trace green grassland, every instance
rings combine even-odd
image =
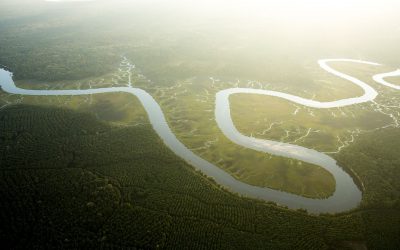
[[[313,165],[247,149],[235,144],[226,138],[219,129],[214,118],[214,101],[215,93],[220,89],[228,87],[228,84],[221,84],[217,87],[209,84],[209,79],[199,80],[190,79],[186,81],[178,83],[175,87],[167,89],[160,89],[154,94],[162,107],[172,129],[179,139],[189,148],[199,155],[225,170],[239,180],[255,185],[273,188],[306,196],[323,198],[333,193],[335,187],[333,177],[321,168]]]
[[[388,127],[398,127],[400,118],[399,114],[400,108],[396,103],[400,96],[397,92],[372,82],[371,76],[376,73],[367,69],[350,65],[339,67],[335,66],[340,70],[365,81],[378,90],[380,95],[375,102],[341,108],[323,110],[298,106],[278,98],[259,95],[239,94],[230,97],[232,117],[234,123],[238,130],[248,136],[291,143],[315,149],[321,152],[330,153],[334,157],[343,149],[355,141],[360,134],[367,133],[373,133],[380,129]],[[316,89],[312,97],[318,100],[332,100],[360,95],[359,90],[345,87],[343,81],[334,80],[330,82],[324,82],[325,86]],[[322,180],[329,177],[328,173],[320,170],[318,178]],[[336,84],[343,89],[349,92],[342,94],[336,90]],[[343,167],[352,173],[354,170],[345,165]],[[298,178],[294,178],[294,183],[303,181]],[[327,184],[328,191],[332,182],[323,182]],[[281,165],[277,164],[273,168],[279,169]],[[337,97],[332,99],[332,95]]]
[[[335,66],[340,72],[345,72],[366,82],[376,89],[379,94],[376,101],[342,108],[324,109],[313,109],[289,103],[279,98],[256,95],[240,94],[232,96],[230,100],[233,120],[236,126],[242,133],[262,138],[290,142],[325,152],[335,152],[351,143],[358,134],[363,133],[373,132],[379,129],[389,127],[398,127],[399,113],[399,107],[397,101],[400,95],[397,91],[378,84],[373,81],[371,76],[377,71],[368,71],[355,67],[343,66]],[[331,83],[326,81],[325,91],[318,92],[318,87],[313,97],[317,100],[333,100],[353,96],[360,96],[355,92],[349,91],[346,96],[340,95],[333,99],[327,99],[323,97],[327,93],[332,94],[335,84],[340,85],[340,80]],[[390,70],[386,68],[386,72]]]
[[[261,88],[287,92],[321,100],[333,100],[361,95],[362,91],[357,87],[346,81],[336,78],[325,72],[314,63],[314,67],[310,66],[303,68],[310,79],[308,84],[297,85],[296,82],[282,83],[262,83],[258,81],[200,78],[192,78],[176,83],[173,87],[151,89],[143,85],[138,85],[153,92],[165,111],[168,121],[174,132],[187,146],[203,157],[231,173],[237,179],[255,185],[270,187],[311,197],[327,197],[334,191],[334,181],[331,175],[320,167],[294,160],[285,159],[246,149],[232,143],[224,137],[216,124],[214,118],[214,103],[215,93],[223,89],[236,86]],[[377,100],[378,103],[370,103],[343,108],[324,110],[318,110],[298,106],[277,98],[254,95],[235,95],[231,97],[232,116],[235,124],[240,131],[249,136],[280,141],[290,142],[320,151],[334,154],[354,141],[360,133],[375,131],[383,127],[396,126],[395,120],[387,114],[393,114],[398,118],[396,107],[388,108],[382,105],[392,105],[399,96],[396,92],[373,83],[371,76],[383,70],[390,71],[389,67],[377,68],[346,63],[342,67],[337,63],[332,65],[337,69],[359,78],[377,88],[381,95]],[[383,108],[384,113],[376,111]]]

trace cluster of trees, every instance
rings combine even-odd
[[[0,64],[5,65],[14,73],[15,79],[25,79],[47,81],[73,80],[102,75],[109,72],[114,71],[120,60],[120,55],[110,44],[116,40],[110,40],[105,36],[90,36],[91,29],[71,29],[67,22],[72,20],[58,14],[54,15],[55,12],[48,13],[39,18],[35,15],[31,16],[16,11],[11,22],[9,19],[2,17],[0,28],[2,35],[0,38]]]
[[[116,55],[110,55],[110,53],[104,53],[100,50],[89,50],[81,51],[76,48],[71,48],[67,47],[61,48],[58,46],[43,48],[27,49],[23,49],[19,46],[15,48],[15,41],[11,40],[7,40],[5,45],[0,48],[0,52],[2,56],[0,63],[7,65],[9,69],[15,73],[15,79],[31,79],[47,81],[72,80],[82,79],[92,76],[98,76],[113,71],[118,63],[119,57]],[[110,56],[112,62],[110,64]]]
[[[17,247],[46,248],[117,248],[174,249],[178,248],[197,249],[318,249],[349,248],[356,243],[378,249],[383,240],[385,249],[399,247],[398,233],[400,222],[398,210],[392,208],[360,210],[345,214],[313,216],[301,211],[288,210],[263,202],[239,197],[224,190],[177,157],[165,147],[149,125],[132,127],[114,127],[99,121],[93,116],[64,109],[34,106],[19,105],[6,107],[0,111],[0,221],[0,239],[2,243]]]
[[[379,208],[384,207],[389,208],[400,209],[400,158],[398,152],[400,148],[400,130],[397,128],[387,128],[387,129],[375,131],[372,133],[368,133],[361,136],[352,144],[340,153],[336,157],[340,165],[350,169],[358,175],[355,177],[364,190],[362,206],[366,208]]]

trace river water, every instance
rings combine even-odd
[[[14,83],[11,72],[0,68],[0,85],[3,91],[14,94],[43,96],[72,95],[85,95],[103,93],[125,92],[136,96],[144,107],[153,128],[163,141],[174,153],[230,191],[248,197],[275,202],[293,209],[303,208],[312,213],[330,212],[331,213],[345,211],[357,207],[363,195],[352,179],[342,168],[337,165],[335,160],[329,156],[314,150],[295,145],[267,140],[263,140],[242,135],[238,132],[233,123],[230,114],[229,95],[239,93],[249,93],[276,96],[310,107],[319,108],[340,107],[373,100],[377,94],[373,88],[357,79],[336,71],[325,64],[331,61],[347,61],[377,65],[370,62],[346,59],[319,60],[320,66],[329,72],[352,82],[364,89],[364,95],[360,97],[344,99],[331,102],[318,102],[280,92],[242,88],[236,88],[223,90],[217,93],[215,109],[216,120],[221,130],[229,139],[238,144],[252,149],[277,155],[300,160],[320,166],[327,170],[334,176],[336,183],[336,189],[332,196],[325,199],[313,199],[277,190],[250,185],[235,179],[225,171],[195,154],[179,141],[170,128],[160,107],[151,95],[142,89],[130,87],[115,87],[78,90],[34,90],[18,88]]]

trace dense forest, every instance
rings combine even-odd
[[[217,249],[364,249],[396,249],[400,244],[400,218],[398,176],[399,162],[394,151],[399,147],[400,132],[395,130],[383,130],[352,145],[341,155],[341,161],[351,163],[365,184],[365,194],[362,208],[346,213],[334,215],[309,215],[302,211],[294,211],[263,202],[239,197],[224,190],[177,157],[165,147],[149,125],[131,126],[112,126],[98,120],[93,115],[59,108],[40,106],[16,105],[0,109],[0,221],[0,240],[2,244],[19,248],[76,248]],[[355,157],[348,157],[355,152],[361,152]],[[368,162],[362,165],[358,161]]]

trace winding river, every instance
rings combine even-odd
[[[295,209],[301,208],[313,213],[332,212],[330,213],[345,211],[357,207],[361,200],[362,194],[352,179],[342,168],[337,165],[335,160],[329,156],[311,149],[291,144],[268,140],[264,140],[245,136],[238,132],[233,123],[230,114],[229,95],[239,93],[260,94],[270,96],[279,97],[295,103],[314,108],[328,108],[341,107],[371,101],[379,94],[372,87],[358,79],[335,70],[328,66],[328,62],[351,62],[372,65],[380,65],[376,63],[358,60],[346,59],[327,59],[318,61],[320,67],[330,73],[347,80],[361,87],[364,91],[363,96],[328,102],[320,102],[281,92],[247,88],[233,88],[222,90],[216,94],[215,109],[215,115],[218,126],[231,141],[245,147],[280,156],[296,159],[321,166],[332,174],[336,182],[336,189],[332,196],[325,199],[315,199],[267,188],[250,185],[235,179],[230,174],[195,154],[179,141],[171,130],[160,107],[151,95],[142,89],[131,87],[113,87],[78,90],[37,90],[23,89],[16,86],[12,78],[12,73],[0,68],[0,86],[3,91],[14,94],[42,96],[82,95],[123,92],[129,93],[137,97],[143,106],[154,129],[164,142],[174,153],[205,174],[214,178],[216,182],[231,191],[248,197],[271,201]],[[396,89],[400,87],[384,81],[385,77],[400,75],[400,69],[393,72],[375,75],[373,79],[381,84]]]

